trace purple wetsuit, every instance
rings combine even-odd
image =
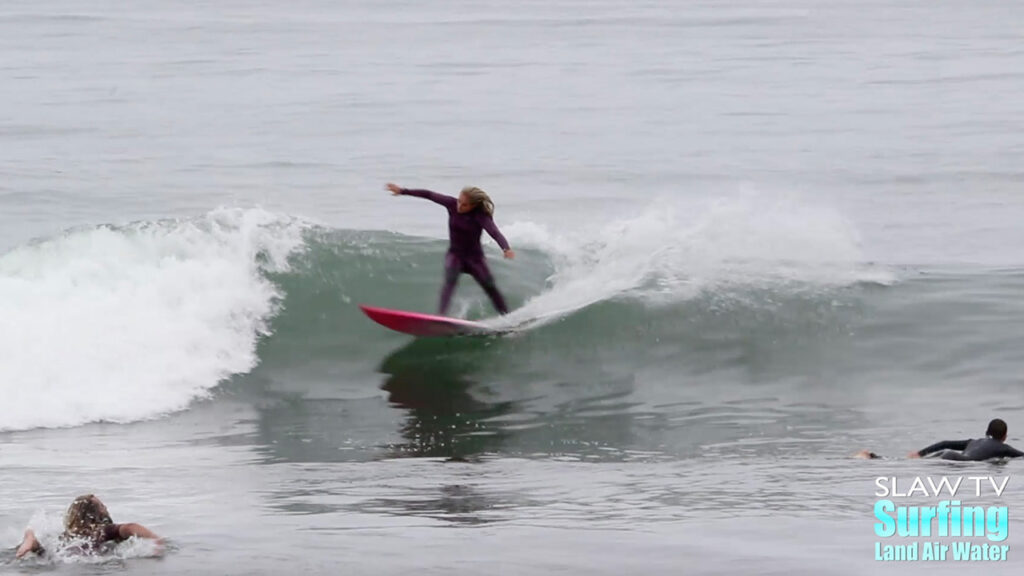
[[[488,295],[499,313],[506,314],[508,310],[503,297],[497,288],[486,262],[480,242],[481,234],[484,229],[498,244],[502,250],[509,250],[509,244],[495,224],[491,216],[481,209],[475,209],[463,214],[457,211],[457,198],[425,190],[413,189],[402,189],[402,194],[428,199],[445,207],[449,215],[449,231],[450,245],[445,260],[445,279],[440,298],[439,314],[446,315],[460,273],[470,274],[481,286]]]

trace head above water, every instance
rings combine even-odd
[[[1005,441],[1007,434],[1007,424],[1001,419],[996,418],[990,421],[985,435],[1000,441]]]
[[[73,536],[89,536],[97,527],[113,523],[108,511],[104,504],[94,494],[86,494],[76,498],[69,507],[64,518],[65,532]]]
[[[479,208],[483,210],[489,215],[493,215],[494,209],[494,204],[486,192],[477,187],[467,186],[462,189],[458,199],[457,209],[459,213],[466,213]]]

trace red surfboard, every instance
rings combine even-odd
[[[414,312],[359,305],[360,309],[371,319],[381,325],[396,331],[420,337],[441,337],[494,334],[496,331],[480,323],[460,319]]]

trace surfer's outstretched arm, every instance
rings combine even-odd
[[[457,204],[457,199],[453,197],[422,189],[402,189],[400,195],[404,195],[417,197],[427,199],[444,207],[454,209]]]
[[[911,452],[909,456],[912,458],[917,457],[923,457],[935,452],[949,449],[961,451],[965,449],[970,441],[971,440],[961,440],[959,441],[942,441],[929,446],[916,452]]]
[[[403,188],[389,182],[386,187],[394,195],[404,195],[417,197],[426,199],[441,205],[449,209],[455,209],[458,202],[456,198],[427,190],[421,189],[411,189]]]

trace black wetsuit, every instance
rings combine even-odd
[[[1024,453],[1002,442],[991,437],[956,441],[942,441],[922,449],[917,453],[922,457],[934,453],[942,451],[940,458],[948,460],[971,461],[980,461],[995,458],[1012,458],[1024,456]]]

